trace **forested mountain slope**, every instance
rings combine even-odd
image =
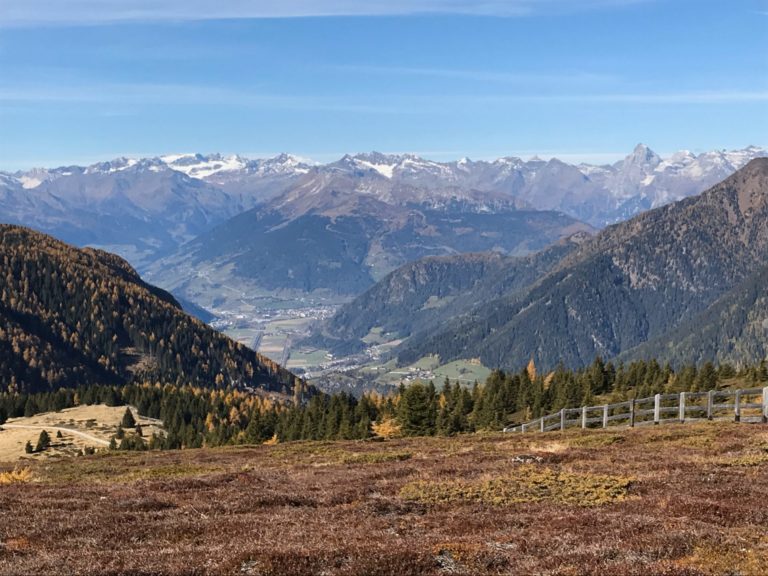
[[[0,391],[12,390],[29,392],[92,384],[105,384],[141,381],[187,384],[214,387],[260,388],[267,391],[291,393],[295,385],[304,386],[293,375],[266,358],[224,336],[183,312],[171,295],[144,282],[122,258],[101,251],[76,249],[53,238],[22,227],[2,225],[0,229]]]
[[[467,312],[482,302],[525,289],[555,267],[561,259],[571,252],[589,235],[577,234],[535,254],[523,257],[511,257],[493,253],[480,253],[422,259],[399,268],[353,301],[343,307],[330,319],[318,327],[311,341],[336,353],[344,353],[363,347],[362,339],[375,327],[394,338],[405,338],[416,332],[432,329],[462,313]]]
[[[674,330],[622,354],[619,359],[626,360],[659,357],[665,358],[677,366],[685,364],[700,364],[707,361],[721,362],[728,361],[740,367],[760,359],[768,358],[768,266],[765,266],[748,279],[731,290],[700,314],[684,322]]]
[[[610,358],[668,332],[697,315],[768,262],[768,159],[758,159],[705,193],[641,215],[625,223],[610,227],[565,258],[555,270],[525,292],[488,302],[437,331],[424,332],[405,343],[398,357],[404,364],[429,353],[439,353],[443,359],[479,356],[489,366],[516,366],[533,356],[541,366],[552,367],[561,361],[570,366],[584,365],[597,355]]]
[[[333,345],[333,337],[349,342],[364,335],[365,330],[378,325],[409,338],[396,350],[400,364],[408,364],[428,354],[439,354],[442,361],[479,357],[487,367],[517,368],[533,357],[542,368],[552,368],[561,363],[573,367],[588,365],[597,354],[608,359],[632,350],[633,357],[645,356],[644,342],[657,342],[648,352],[662,360],[695,361],[709,357],[717,345],[719,361],[750,362],[763,358],[761,298],[746,289],[761,284],[751,276],[768,264],[768,159],[758,159],[703,194],[643,214],[627,222],[610,227],[593,238],[584,238],[567,250],[557,247],[525,259],[497,259],[494,267],[475,267],[476,277],[470,274],[461,258],[447,260],[438,268],[429,260],[402,267],[342,310],[321,328],[327,344]],[[702,329],[702,322],[711,328],[700,339],[672,331]],[[458,286],[451,282],[447,263],[452,262],[461,281]]]

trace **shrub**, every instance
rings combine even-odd
[[[32,472],[30,468],[13,469],[12,471],[0,473],[0,485],[3,485],[17,483],[23,483],[31,481],[32,477]]]

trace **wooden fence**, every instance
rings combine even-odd
[[[512,425],[504,428],[504,432],[520,432],[535,431],[544,432],[575,427],[586,428],[606,428],[610,426],[626,426],[630,427],[674,422],[679,423],[700,420],[732,420],[738,422],[768,422],[768,387],[733,390],[714,390],[707,392],[685,392],[670,394],[657,394],[653,397],[634,399],[619,403],[577,408],[565,408],[559,411],[519,425]]]

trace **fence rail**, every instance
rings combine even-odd
[[[576,408],[564,408],[557,412],[543,416],[525,423],[505,427],[503,432],[521,432],[534,431],[545,432],[575,427],[588,428],[606,428],[612,425],[633,427],[644,425],[703,420],[732,420],[736,422],[757,422],[768,423],[768,386],[761,388],[754,388],[734,390],[714,390],[707,392],[682,392],[678,394],[657,394],[652,397],[630,400],[618,403]]]

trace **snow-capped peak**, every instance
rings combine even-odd
[[[336,163],[337,166],[346,167],[356,170],[373,171],[386,178],[390,179],[393,177],[395,168],[404,160],[403,156],[388,155],[376,151],[368,153],[360,153],[353,156],[349,155],[345,155],[340,161]]]
[[[293,171],[301,173],[307,172],[310,168],[316,164],[313,160],[285,153],[282,153],[274,157],[261,160],[249,161],[249,165],[257,164],[263,167],[268,166],[275,170],[280,169],[283,171]]]
[[[138,164],[140,162],[133,158],[120,157],[110,161],[97,163],[87,167],[84,172],[86,174],[108,174],[125,170]]]
[[[203,155],[197,154],[182,154],[178,155],[169,155],[160,157],[161,161],[174,170],[181,172],[191,177],[202,179],[209,177],[220,172],[230,172],[244,169],[247,165],[247,160],[237,155],[232,155],[224,156],[220,154]]]

